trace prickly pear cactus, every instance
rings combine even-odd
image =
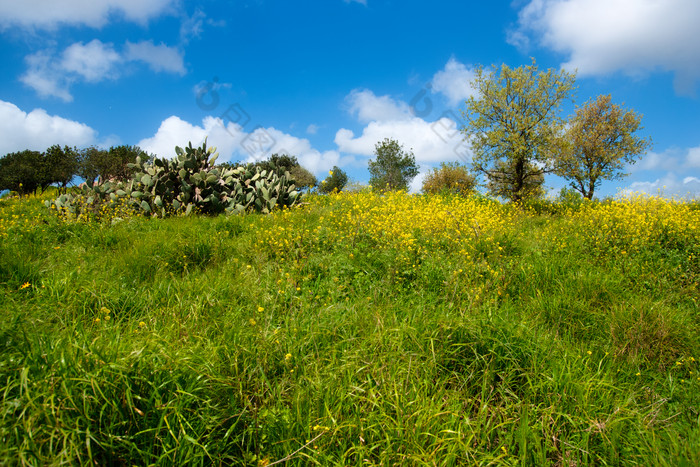
[[[298,203],[303,195],[297,191],[288,171],[280,176],[274,170],[268,171],[244,167],[222,169],[214,165],[218,155],[213,147],[207,147],[206,140],[200,148],[194,148],[191,143],[183,149],[175,147],[176,157],[172,159],[155,159],[151,162],[144,162],[138,157],[135,164],[128,164],[134,171],[131,181],[115,182],[108,181],[93,187],[85,187],[81,195],[63,195],[47,205],[67,215],[80,215],[87,211],[95,212],[107,203],[119,203],[145,215],[163,217],[174,214],[189,214],[196,212],[205,214],[234,213],[253,211],[268,213],[277,207],[292,206]]]

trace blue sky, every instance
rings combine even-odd
[[[505,64],[514,67],[529,63],[533,56],[541,69],[560,68],[578,72],[576,101],[562,106],[562,117],[601,94],[611,94],[613,102],[644,115],[641,136],[651,136],[654,145],[623,181],[604,182],[598,195],[612,195],[621,190],[700,196],[700,47],[697,40],[700,6],[698,0],[515,0],[511,2],[379,0],[231,0],[226,2],[177,0],[27,0],[20,2],[0,0],[0,58],[5,67],[0,77],[0,155],[24,149],[43,150],[53,144],[108,146],[132,143],[160,156],[173,157],[175,145],[198,144],[206,137],[220,150],[220,160],[254,160],[278,151],[296,155],[303,165],[322,178],[336,164],[358,182],[368,182],[367,164],[378,141],[392,137],[414,152],[423,174],[443,161],[469,161],[471,154],[459,131],[462,105],[471,92],[469,84],[475,67]],[[548,175],[546,185],[556,191],[566,182]]]

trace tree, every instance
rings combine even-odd
[[[84,179],[88,186],[93,186],[100,175],[102,168],[106,163],[108,152],[105,150],[99,149],[94,146],[91,146],[86,148],[81,149],[78,154],[78,166],[77,175]]]
[[[518,172],[513,167],[508,165],[513,163],[510,161],[499,161],[495,166],[496,169],[491,177],[488,177],[486,185],[490,194],[514,201],[513,196],[513,187],[517,183],[516,179]],[[523,180],[519,191],[520,197],[517,201],[543,197],[545,193],[544,187],[544,174],[539,168],[535,167],[530,163],[526,163],[524,167],[524,172],[531,174]]]
[[[134,171],[128,167],[128,164],[134,164],[138,156],[144,162],[149,161],[153,158],[150,156],[138,146],[121,145],[114,147],[110,147],[103,165],[100,169],[100,174],[104,180],[113,179],[121,181],[129,179],[132,175]]]
[[[478,68],[472,86],[477,92],[466,101],[466,109],[463,113],[466,123],[462,131],[471,144],[473,152],[473,169],[487,177],[490,185],[502,196],[512,201],[520,201],[535,191],[535,187],[543,183],[545,173],[553,171],[553,157],[556,153],[563,122],[558,116],[558,110],[562,102],[573,94],[575,75],[563,71],[557,72],[551,69],[539,73],[534,58],[531,65],[513,69],[505,65],[486,73],[483,68]]]
[[[301,189],[308,188],[310,189],[315,187],[318,183],[316,177],[309,171],[300,165],[298,165],[291,168],[290,174],[294,181],[296,187]]]
[[[335,191],[340,191],[344,188],[347,183],[348,179],[347,174],[341,169],[334,165],[333,170],[329,171],[329,176],[323,181],[319,187],[319,191],[322,193],[331,193]]]
[[[369,160],[370,184],[375,190],[407,190],[410,182],[419,172],[419,167],[416,163],[414,154],[410,151],[407,152],[403,150],[403,146],[393,139],[385,138],[382,142],[378,142],[375,146],[375,150],[376,160]]]
[[[599,187],[602,180],[623,179],[628,174],[622,173],[625,163],[634,164],[638,156],[651,147],[651,140],[638,137],[634,135],[641,127],[641,116],[631,111],[626,111],[611,102],[611,95],[601,95],[594,101],[590,101],[584,106],[578,109],[570,121],[569,127],[565,135],[566,144],[562,144],[555,172],[570,181],[570,185],[587,199],[592,199],[595,189]]]
[[[137,146],[123,145],[110,147],[109,151],[98,149],[93,146],[81,150],[78,157],[79,163],[77,174],[86,180],[86,184],[92,186],[99,176],[103,180],[108,180],[112,179],[121,181],[129,179],[133,173],[133,169],[128,168],[128,163],[135,163],[138,156],[143,162],[153,159],[150,155]]]
[[[32,193],[45,184],[47,179],[44,154],[37,151],[25,150],[20,152],[10,153],[0,159],[0,191],[5,189],[18,192],[21,195]]]
[[[471,173],[467,167],[456,162],[447,163],[443,162],[439,168],[434,168],[424,177],[422,189],[426,194],[434,194],[442,192],[448,192],[461,195],[466,195],[470,194],[475,190],[476,184],[476,177]]]
[[[46,173],[41,187],[43,192],[50,184],[57,183],[64,192],[67,186],[79,171],[79,153],[77,149],[67,146],[53,145],[46,150],[45,155],[44,165]]]

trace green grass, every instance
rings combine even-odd
[[[600,255],[575,235],[578,226],[565,214],[522,214],[514,227],[476,245],[475,273],[455,273],[451,245],[438,243],[421,256],[417,270],[396,271],[398,251],[377,248],[370,238],[357,234],[352,241],[330,244],[319,235],[305,236],[282,254],[255,247],[262,230],[281,225],[293,233],[313,229],[338,206],[325,197],[287,215],[123,220],[113,225],[66,224],[39,206],[40,200],[0,200],[0,219],[6,236],[0,236],[0,464],[9,465],[357,465],[700,465],[700,325],[697,300],[698,238],[687,238],[649,247],[634,255]]]

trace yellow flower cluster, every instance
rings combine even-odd
[[[700,235],[700,210],[694,209],[692,205],[686,202],[651,196],[635,195],[602,204],[586,204],[577,212],[571,215],[571,224],[577,226],[576,233],[585,242],[588,247],[600,252],[612,252],[622,255],[636,253],[652,245],[678,247],[687,242],[696,242]]]

